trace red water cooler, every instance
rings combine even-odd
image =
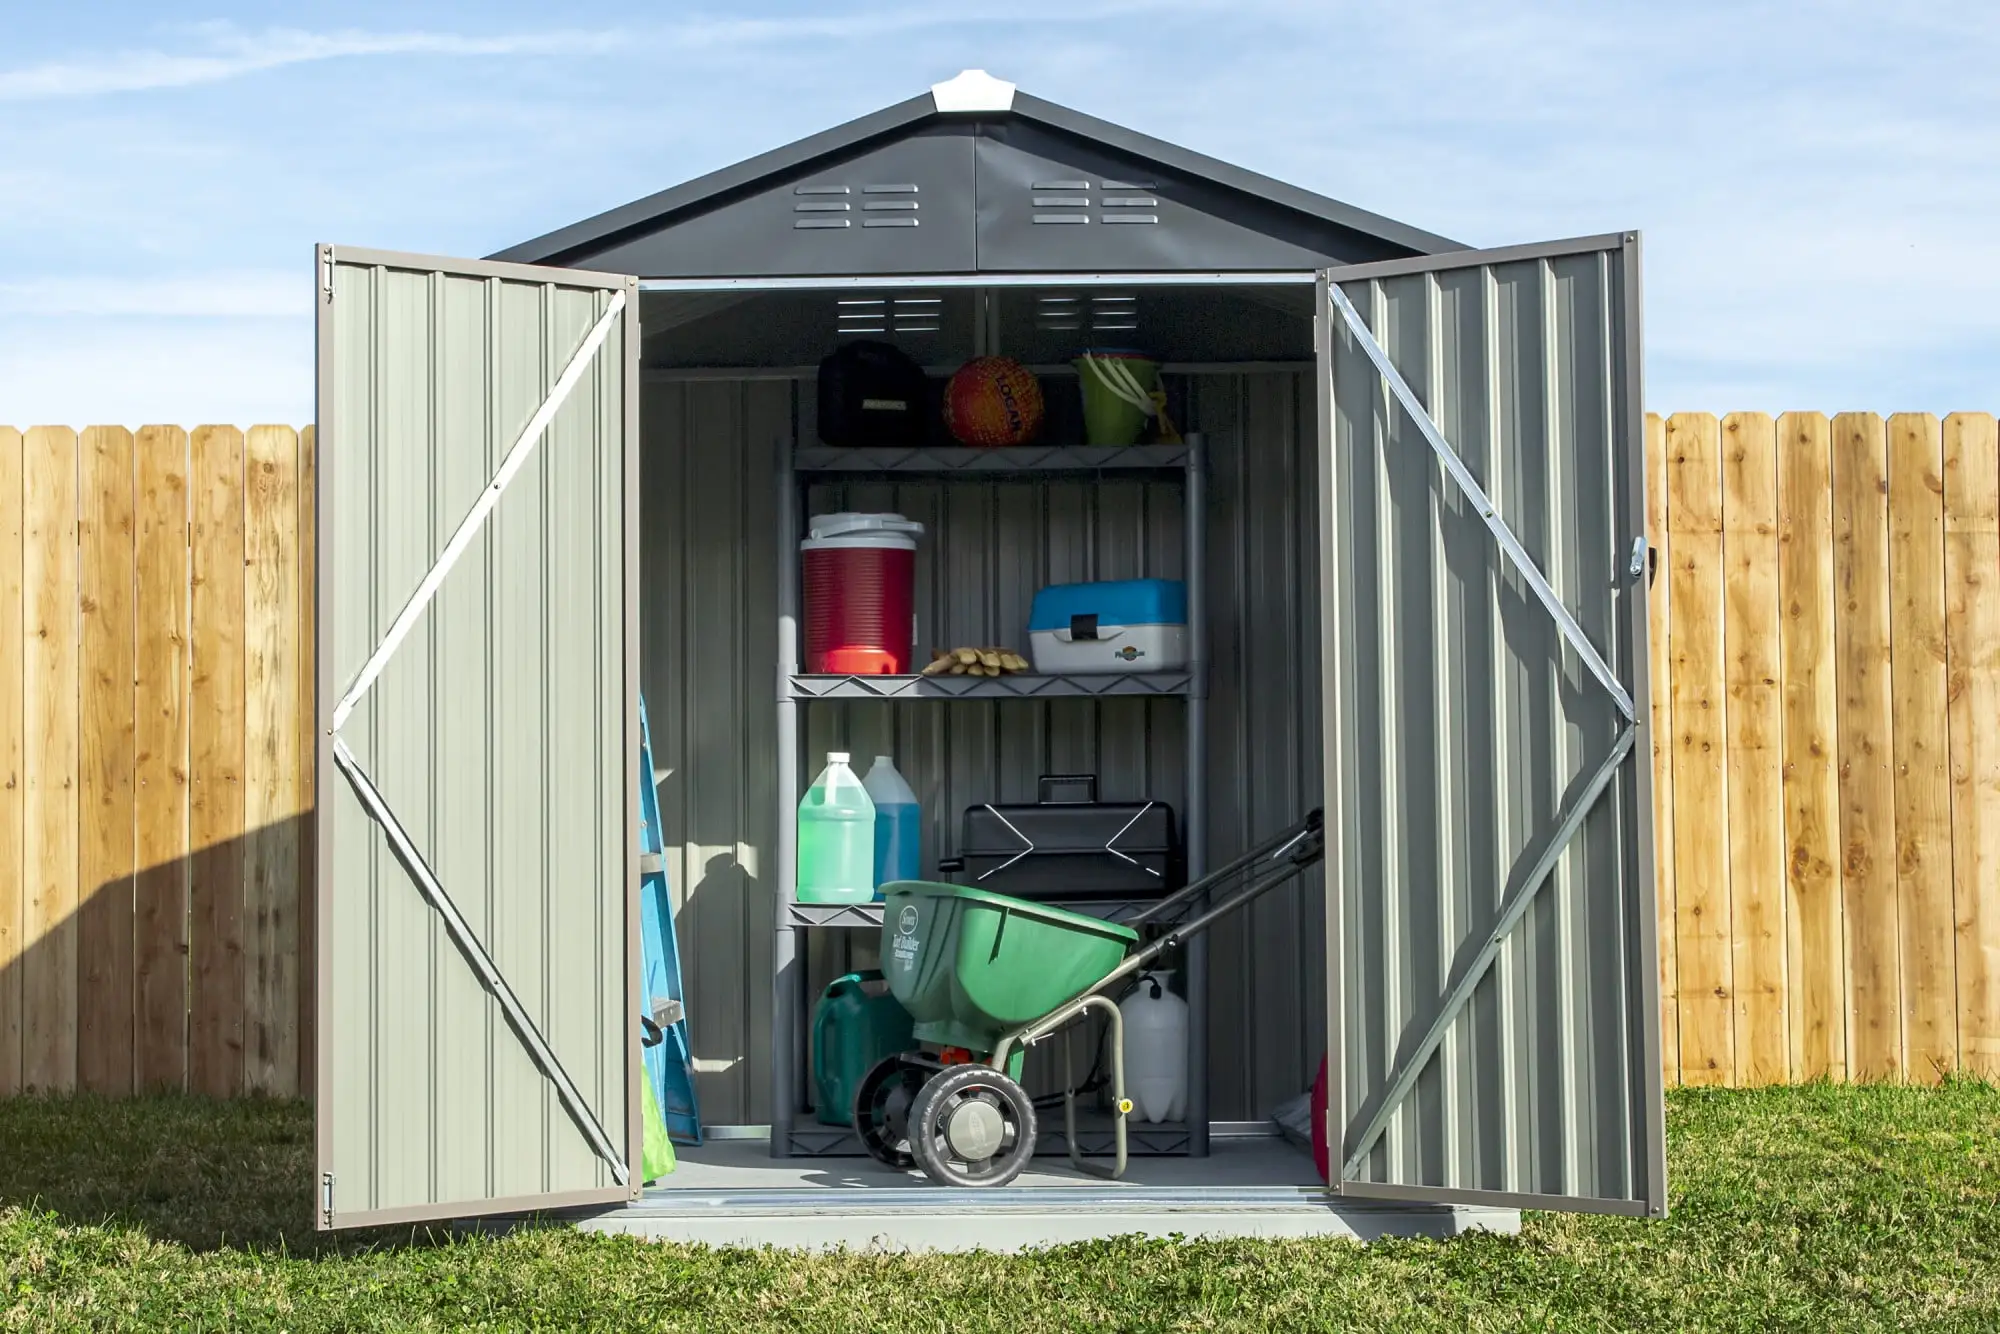
[[[805,630],[805,673],[815,675],[897,675],[911,673],[914,637],[914,553],[922,525],[895,514],[835,513],[811,518],[808,538],[802,545],[802,583]]]

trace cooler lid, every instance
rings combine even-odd
[[[921,536],[924,525],[893,513],[838,512],[814,516],[809,521],[809,537],[814,540],[871,534]]]
[[[1143,579],[1048,586],[1037,593],[1033,602],[1029,627],[1031,633],[1070,629],[1076,616],[1094,616],[1100,625],[1140,625],[1181,624],[1187,621],[1185,584],[1179,580]]]

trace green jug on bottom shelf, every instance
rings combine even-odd
[[[895,999],[880,971],[850,973],[829,984],[816,1008],[812,1025],[812,1057],[818,1120],[828,1125],[850,1126],[855,1094],[869,1070],[884,1058],[916,1049],[911,1017]]]

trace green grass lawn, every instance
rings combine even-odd
[[[116,1328],[338,1330],[480,1328],[772,1330],[1258,1330],[1689,1330],[2000,1329],[2000,1089],[1961,1081],[1936,1090],[1814,1087],[1747,1092],[1679,1091],[1669,1101],[1673,1217],[1663,1222],[1531,1214],[1518,1237],[1472,1236],[1444,1242],[1096,1243],[1019,1256],[794,1255],[681,1247],[540,1228],[494,1239],[404,1232],[322,1242],[306,1217],[311,1169],[311,1114],[295,1104],[167,1099],[118,1104],[83,1098],[0,1100],[0,1329]]]

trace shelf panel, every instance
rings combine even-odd
[[[786,905],[789,923],[794,927],[820,927],[879,928],[883,923],[884,905],[878,902],[850,904],[824,904],[791,902]]]
[[[789,925],[796,928],[880,928],[884,918],[884,904],[877,902],[854,904],[817,904],[793,902],[786,905]],[[1113,922],[1125,922],[1157,903],[1157,899],[1145,900],[1123,900],[1045,901],[1051,906]],[[1190,906],[1184,905],[1161,924],[1175,923],[1185,920],[1193,912]]]
[[[1185,443],[1118,447],[1030,446],[999,448],[869,448],[845,449],[815,446],[796,450],[794,471],[804,474],[873,473],[924,474],[945,477],[1074,472],[1179,470],[1185,466],[1192,449]]]
[[[790,697],[796,700],[827,699],[904,700],[996,699],[1030,699],[1076,697],[1176,697],[1191,694],[1194,673],[1186,671],[1069,676],[1012,674],[995,677],[947,676],[828,676],[796,675],[789,678]]]

